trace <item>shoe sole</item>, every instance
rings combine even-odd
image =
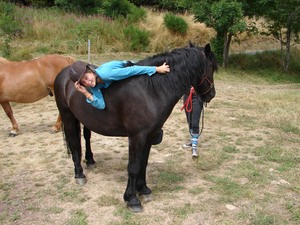
[[[181,147],[187,148],[191,148],[193,146],[185,144]]]

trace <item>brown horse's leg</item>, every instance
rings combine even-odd
[[[11,107],[9,103],[10,102],[3,102],[5,103],[1,103],[2,106],[6,114],[10,120],[12,125],[12,128],[9,135],[13,137],[17,135],[19,130],[18,125],[13,115],[13,112]]]
[[[61,130],[62,126],[61,115],[59,114],[57,118],[57,120],[55,124],[52,128],[53,131],[55,132],[59,132]]]

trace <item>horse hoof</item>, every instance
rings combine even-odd
[[[151,202],[152,200],[153,199],[151,194],[147,195],[143,195],[139,196],[141,197],[143,202]]]
[[[92,170],[92,169],[96,168],[96,164],[94,163],[92,164],[86,164],[87,168],[88,169]]]
[[[76,179],[76,184],[80,185],[78,186],[83,186],[87,183],[87,179],[85,178],[76,178],[75,181]]]
[[[127,203],[127,206],[132,212],[137,213],[144,211],[143,210],[143,209],[142,205],[128,205]]]
[[[53,134],[57,133],[62,130],[60,129],[58,129],[54,127],[52,127],[51,132]]]
[[[127,203],[127,207],[133,212],[141,212],[143,209],[141,202],[138,198],[134,197],[129,201]]]
[[[9,137],[16,137],[17,135],[17,133],[15,132],[10,132],[9,135]]]

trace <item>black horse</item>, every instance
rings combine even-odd
[[[90,150],[90,131],[109,136],[127,136],[129,141],[128,183],[124,196],[127,206],[134,211],[138,211],[142,210],[142,205],[136,194],[143,195],[150,195],[151,191],[147,186],[146,181],[146,170],[148,162],[149,153],[152,145],[160,143],[162,139],[162,127],[176,104],[186,91],[193,85],[197,93],[201,95],[203,101],[208,102],[215,97],[215,92],[213,75],[217,68],[217,63],[209,44],[203,48],[197,47],[190,43],[189,47],[174,49],[173,51],[156,55],[137,62],[136,65],[146,65],[157,66],[162,65],[165,61],[170,67],[170,73],[163,75],[155,74],[150,77],[146,75],[132,77],[121,81],[115,82],[108,88],[103,91],[106,107],[104,110],[98,110],[86,102],[84,95],[76,91],[73,83],[68,76],[70,65],[60,72],[55,81],[54,87],[56,103],[62,118],[64,134],[68,149],[71,153],[75,168],[75,174],[76,182],[83,185],[87,182],[81,164],[82,153],[81,148],[81,134],[80,123],[84,124],[84,136],[87,141],[87,152],[86,154],[87,164],[94,164],[93,154]]]

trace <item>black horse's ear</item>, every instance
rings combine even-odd
[[[206,44],[205,49],[204,48],[205,52],[204,50],[206,56],[209,56],[211,53],[211,48],[210,44]]]
[[[195,46],[190,40],[189,43],[189,47],[195,47]]]

